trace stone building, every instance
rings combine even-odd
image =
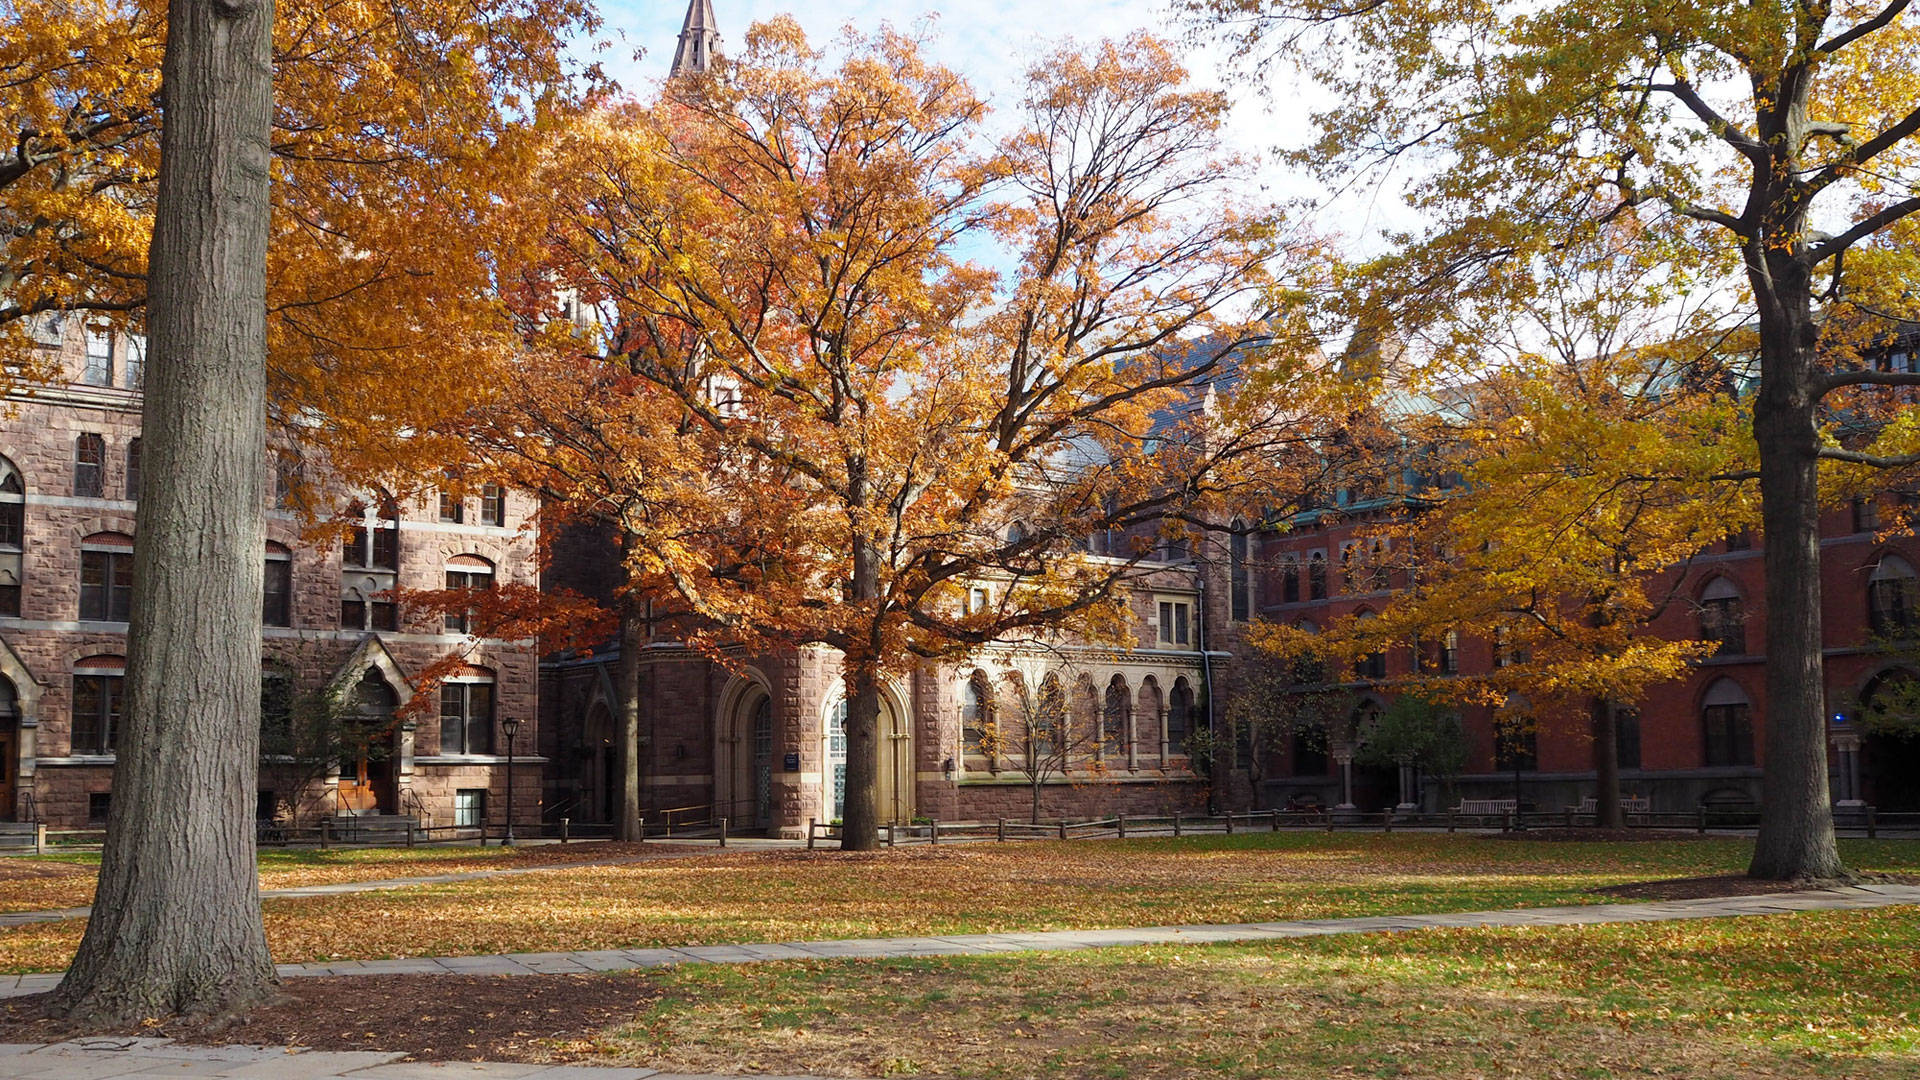
[[[396,816],[439,827],[504,821],[506,743],[501,721],[520,721],[520,820],[537,821],[540,758],[528,752],[536,740],[536,658],[529,644],[470,638],[456,620],[408,613],[385,591],[536,582],[530,498],[489,486],[461,500],[432,494],[423,502],[397,502],[376,492],[339,492],[320,481],[309,486],[343,515],[357,509],[359,521],[321,529],[277,502],[267,510],[263,659],[264,725],[287,724],[293,701],[328,688],[366,736],[311,761],[270,751],[298,747],[265,731],[259,807],[261,817]],[[0,805],[0,815],[69,829],[101,824],[110,805],[138,514],[143,343],[138,337],[94,332],[70,315],[37,323],[36,339],[66,373],[60,382],[20,389],[0,419]],[[457,650],[467,664],[436,690],[440,707],[399,713],[413,699],[417,672]]]

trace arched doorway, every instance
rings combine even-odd
[[[612,714],[605,702],[596,702],[589,711],[583,727],[582,748],[584,759],[578,810],[581,821],[609,823],[615,821],[617,801],[621,787],[618,770],[618,749],[614,743]]]
[[[338,787],[341,812],[351,814],[391,814],[397,811],[396,748],[398,693],[375,668],[370,667],[354,688],[347,715],[343,717],[343,735]]]
[[[1861,719],[1866,732],[1860,744],[1861,798],[1880,810],[1905,811],[1920,810],[1920,679],[1906,669],[1891,669],[1874,677],[1861,694]]]
[[[715,794],[716,815],[727,818],[737,827],[763,829],[774,825],[775,800],[772,780],[775,744],[772,700],[768,689],[757,680],[741,678],[723,696],[722,714],[717,730]]]
[[[911,732],[891,694],[883,692],[878,723],[878,743],[879,749],[877,802],[878,818],[881,823],[908,824],[914,816],[914,750]],[[843,819],[847,796],[846,769],[848,750],[846,727],[848,711],[847,700],[842,696],[829,711],[823,733],[826,768],[822,803],[830,820]]]
[[[0,676],[0,820],[15,821],[18,794],[19,728],[19,705],[14,683]]]

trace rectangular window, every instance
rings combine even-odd
[[[473,828],[480,827],[485,819],[486,790],[482,789],[457,789],[455,794],[453,823],[456,827]]]
[[[438,496],[439,504],[438,517],[441,522],[448,523],[464,523],[464,500],[447,492],[443,491]]]
[[[76,497],[101,498],[104,494],[105,441],[101,435],[90,433],[78,435],[75,444],[74,493]]]
[[[1282,589],[1281,602],[1290,604],[1300,602],[1300,573],[1298,559],[1289,555],[1282,563]]]
[[[1617,765],[1622,769],[1637,769],[1641,767],[1641,737],[1639,713],[1635,709],[1621,708],[1615,711],[1615,734]]]
[[[1161,645],[1187,646],[1190,642],[1190,605],[1184,602],[1172,601],[1160,601],[1158,605],[1159,613],[1159,641]]]
[[[399,540],[397,519],[382,519],[372,533],[372,549],[370,566],[381,569],[398,570],[398,552]]]
[[[355,597],[343,597],[341,604],[341,613],[340,624],[342,629],[355,630],[362,630],[366,629],[367,607],[365,601]]]
[[[466,754],[489,754],[494,752],[493,728],[494,706],[493,686],[489,683],[443,683],[441,689],[441,748],[443,753]]]
[[[1866,497],[1852,499],[1852,531],[1857,533],[1877,531],[1881,526],[1877,497]]]
[[[1495,767],[1497,771],[1534,771],[1537,767],[1537,730],[1535,722],[1530,718],[1496,719],[1494,731],[1495,745]]]
[[[1749,766],[1753,764],[1753,742],[1749,706],[1745,704],[1710,705],[1704,709],[1705,739],[1705,764],[1709,766]]]
[[[263,599],[263,621],[266,626],[285,627],[291,626],[291,562],[289,557],[269,555],[264,564]]]
[[[120,701],[122,694],[122,676],[117,674],[82,674],[74,676],[71,752],[75,754],[111,754],[116,747],[120,724]]]
[[[480,524],[485,526],[504,527],[505,521],[505,498],[503,488],[495,483],[482,486],[480,504]]]
[[[395,632],[398,628],[398,615],[397,604],[390,600],[375,600],[370,605],[370,628],[377,631]]]
[[[110,815],[112,797],[110,792],[90,792],[88,796],[88,823],[94,825],[102,825],[106,824]]]
[[[977,614],[985,612],[990,606],[990,591],[984,587],[974,587],[969,589],[968,614]]]
[[[108,333],[88,330],[85,335],[86,356],[81,381],[86,385],[107,387],[113,385],[112,370],[112,337]]]
[[[130,615],[133,569],[133,554],[129,551],[83,550],[79,617],[84,620],[126,622]]]
[[[143,389],[145,363],[147,347],[146,339],[138,335],[129,335],[121,339],[124,347],[123,384],[127,389],[136,390]]]

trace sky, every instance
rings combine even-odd
[[[796,16],[812,41],[826,45],[847,25],[869,32],[884,23],[910,29],[931,18],[933,57],[967,76],[990,103],[1010,107],[1017,98],[1025,66],[1064,36],[1089,43],[1144,28],[1177,42],[1186,36],[1164,0],[732,0],[713,0],[724,50],[740,41],[748,25],[785,12]],[[1311,178],[1270,162],[1274,147],[1298,147],[1310,138],[1303,96],[1313,90],[1286,82],[1292,75],[1281,70],[1261,93],[1244,83],[1228,85],[1220,69],[1223,52],[1216,46],[1183,45],[1189,70],[1198,85],[1227,88],[1235,102],[1227,136],[1237,151],[1268,160],[1258,175],[1266,197],[1277,201],[1325,194]],[[686,0],[601,0],[605,37],[612,45],[596,57],[629,93],[648,97],[667,72],[686,11]],[[1369,191],[1347,193],[1315,219],[1317,231],[1338,233],[1351,249],[1376,249],[1382,227],[1407,228],[1410,219],[1394,193]]]

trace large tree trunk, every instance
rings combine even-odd
[[[620,693],[621,801],[618,838],[623,841],[639,841],[644,839],[641,806],[641,654],[645,645],[645,625],[643,611],[637,602],[628,599],[623,608],[620,623],[620,656],[616,689]]]
[[[1624,827],[1618,762],[1617,717],[1614,703],[1602,697],[1595,697],[1591,704],[1592,759],[1596,774],[1596,825],[1602,828],[1617,829]]]
[[[1767,646],[1764,775],[1760,827],[1749,875],[1767,879],[1830,878],[1846,875],[1835,843],[1825,756],[1819,526],[1816,339],[1807,274],[1792,251],[1750,256],[1751,262],[1766,262],[1766,280],[1755,282],[1760,302],[1762,386],[1754,404],[1754,425],[1759,454],[1763,526]]]
[[[842,848],[849,850],[874,850],[878,848],[879,801],[878,793],[879,754],[880,674],[877,663],[871,656],[847,657],[845,676],[847,695],[847,751],[845,804],[842,817]]]
[[[265,253],[267,248],[272,6],[270,0],[173,0],[162,78],[166,105],[150,273],[148,324],[152,349],[144,411],[144,484],[140,508],[124,709],[110,816],[93,911],[72,967],[54,995],[56,1009],[87,1025],[125,1024],[175,1014],[215,1016],[246,1009],[267,995],[274,978],[259,907],[253,816],[258,762],[265,440]]]

